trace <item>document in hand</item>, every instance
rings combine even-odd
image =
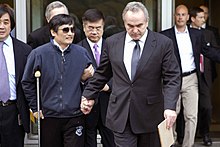
[[[161,144],[161,147],[169,147],[174,143],[173,130],[172,128],[168,129],[166,127],[166,118],[165,120],[161,122],[158,126],[159,135]]]

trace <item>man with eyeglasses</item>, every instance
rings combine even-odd
[[[41,145],[44,147],[67,147],[71,146],[84,147],[85,117],[80,109],[81,95],[82,93],[81,82],[86,80],[93,75],[94,70],[91,64],[90,57],[85,49],[72,43],[74,36],[74,21],[71,16],[64,14],[60,14],[55,16],[50,20],[49,25],[50,31],[52,35],[52,38],[50,42],[37,48],[31,52],[26,65],[24,75],[22,81],[22,85],[29,105],[34,113],[34,116],[37,117],[36,90],[36,84],[34,74],[37,70],[41,72],[40,82],[41,108]],[[88,109],[92,109],[91,103],[95,101],[89,101],[86,105]],[[90,71],[87,71],[85,76],[85,69]]]
[[[114,147],[114,139],[112,131],[105,126],[105,122],[107,109],[110,95],[112,82],[111,83],[111,79],[104,87],[99,94],[98,101],[98,102],[93,108],[90,114],[86,116],[86,126],[85,143],[85,147],[93,147],[97,146],[97,130],[99,130],[99,134],[101,135],[101,142],[103,145],[103,147]],[[96,9],[88,9],[84,14],[82,18],[83,25],[83,29],[85,33],[86,38],[80,42],[78,44],[87,49],[88,52],[92,60],[92,61],[94,68],[98,68],[100,60],[101,53],[103,49],[105,46],[105,40],[102,38],[104,29],[104,16],[102,12],[100,10]]]

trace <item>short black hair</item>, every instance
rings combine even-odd
[[[74,20],[70,15],[64,14],[59,14],[55,16],[49,21],[49,26],[50,30],[52,30],[56,32],[58,31],[58,29],[60,26],[68,24],[69,25],[73,25],[74,27]]]
[[[91,22],[95,22],[102,19],[104,22],[105,18],[103,14],[100,10],[96,9],[89,9],[86,11],[85,12],[82,17],[82,22],[88,21]]]
[[[190,14],[190,18],[193,17],[195,18],[196,17],[198,13],[204,12],[203,9],[202,9],[199,7],[194,7],[190,9],[190,13],[188,14]]]
[[[12,31],[15,26],[14,14],[14,10],[7,4],[0,4],[0,17],[1,17],[5,14],[7,13],[9,16],[10,18],[11,28]]]

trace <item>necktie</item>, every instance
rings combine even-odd
[[[202,54],[200,54],[200,72],[202,72],[203,74],[204,70],[204,58]]]
[[[140,46],[138,42],[140,40],[134,40],[136,44],[133,50],[132,58],[131,63],[131,79],[132,81],[135,75],[138,63],[140,56]]]
[[[1,66],[0,71],[0,78],[1,76],[0,83],[0,100],[4,102],[6,102],[10,97],[10,91],[9,80],[7,66],[5,58],[3,51],[3,46],[4,42],[0,42],[0,68]]]
[[[93,44],[95,45],[93,46],[96,60],[97,66],[99,65],[100,61],[100,54],[98,50],[98,45],[97,44]]]

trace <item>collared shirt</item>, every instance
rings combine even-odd
[[[206,26],[206,24],[205,22],[202,26],[202,28],[204,28],[205,30]]]
[[[123,59],[125,60],[123,60],[128,74],[131,80],[131,62],[133,51],[134,48],[136,44],[127,32],[126,34],[125,40],[124,51],[124,55]],[[140,59],[143,51],[143,50],[146,39],[148,34],[148,31],[147,28],[143,36],[140,38],[139,43],[141,51],[140,52]]]
[[[62,53],[69,47],[69,44],[66,48],[62,49],[61,47],[55,40],[54,38],[53,41],[54,45],[55,45],[59,48]]]
[[[94,58],[96,58],[95,53],[94,47],[93,49],[94,44],[97,44],[98,46],[98,48],[97,48],[100,55],[101,55],[102,39],[103,40],[101,37],[100,40],[96,43],[91,42],[88,38],[86,38],[90,46],[91,51],[92,50]]]
[[[14,55],[13,44],[11,36],[10,36],[4,41],[3,50],[5,56],[8,72],[9,79],[10,91],[11,97],[8,99],[12,100],[16,100],[16,88],[15,71],[15,64]]]
[[[175,25],[175,33],[178,47],[181,60],[181,65],[183,74],[184,72],[188,72],[194,70],[196,68],[195,65],[193,51],[192,45],[188,29],[187,26],[184,32],[179,32],[176,27]]]

